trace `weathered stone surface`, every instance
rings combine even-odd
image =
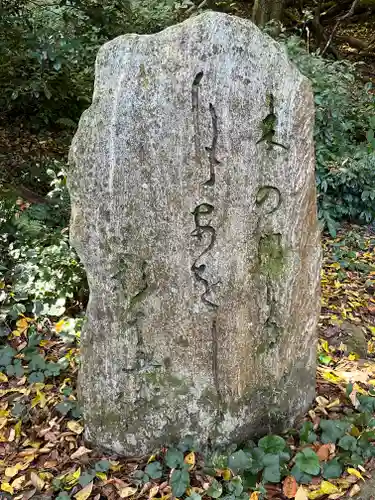
[[[313,99],[309,83],[289,62],[282,48],[248,21],[218,13],[206,13],[152,36],[126,35],[102,46],[97,59],[95,89],[91,107],[84,113],[71,148],[69,184],[72,198],[71,240],[86,267],[90,288],[86,327],[83,332],[80,389],[86,424],[86,438],[92,443],[124,454],[140,454],[192,434],[202,444],[224,444],[288,425],[313,400],[315,380],[315,332],[318,314],[320,253],[316,211],[313,138]]]

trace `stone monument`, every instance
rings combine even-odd
[[[86,269],[90,290],[86,324],[82,336],[82,364],[80,376],[80,395],[84,413],[86,438],[91,444],[126,455],[144,454],[190,435],[203,446],[219,446],[288,426],[313,401],[315,384],[316,330],[319,306],[320,245],[316,209],[313,132],[314,118],[313,96],[308,80],[290,63],[283,48],[247,20],[208,11],[152,36],[125,35],[105,44],[98,52],[93,103],[82,117],[70,151],[69,187],[72,201],[71,240]]]

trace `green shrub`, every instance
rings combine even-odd
[[[39,5],[35,3],[10,2],[0,6],[0,107],[8,117],[22,117],[33,126],[50,125],[58,124],[62,126],[74,127],[81,114],[91,101],[95,56],[100,45],[116,36],[131,32],[148,33],[162,29],[175,20],[175,3],[168,0],[145,0],[137,2],[129,0],[107,0],[100,2],[93,0],[63,0],[58,4]]]
[[[0,323],[15,319],[21,314],[48,315],[57,317],[61,316],[78,295],[84,296],[86,292],[84,272],[74,252],[69,246],[67,226],[69,215],[69,205],[63,172],[56,173],[52,168],[49,172],[52,178],[52,190],[49,194],[50,203],[43,205],[15,205],[11,199],[0,201],[2,217],[0,221],[0,247],[2,258],[0,265]]]
[[[342,220],[351,220],[361,222],[371,222],[375,217],[375,153],[373,136],[375,103],[374,96],[370,91],[370,86],[363,85],[358,79],[356,66],[344,61],[333,62],[314,54],[308,54],[303,48],[299,39],[292,38],[285,40],[289,54],[302,73],[311,80],[315,96],[316,114],[315,136],[317,169],[316,171],[320,219],[325,223],[331,233],[335,234],[338,223]]]

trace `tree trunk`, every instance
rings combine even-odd
[[[253,8],[253,13],[252,17],[254,23],[261,27],[265,26],[269,21],[273,20],[280,21],[282,16],[284,4],[284,0],[255,0]]]

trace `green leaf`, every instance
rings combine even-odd
[[[291,471],[291,475],[293,475],[298,483],[303,484],[308,484],[312,482],[313,476],[302,471],[301,470],[297,465],[294,465],[294,466]]]
[[[263,473],[262,477],[264,482],[278,483],[281,479],[280,462],[279,455],[275,454],[265,454],[263,458],[263,462],[264,466]]]
[[[96,472],[107,472],[110,468],[111,463],[107,460],[101,460],[95,464],[95,468],[94,466]]]
[[[320,474],[320,468],[319,459],[316,453],[310,448],[304,448],[301,452],[297,453],[296,457],[295,462],[301,471],[314,476]]]
[[[12,364],[12,360],[15,355],[18,354],[16,350],[7,345],[5,347],[1,347],[0,350],[0,366],[5,367]]]
[[[322,474],[324,479],[335,479],[340,477],[342,473],[343,469],[337,458],[323,464],[323,472]]]
[[[238,473],[245,471],[243,470],[248,470],[251,468],[252,464],[252,459],[250,455],[246,453],[242,450],[239,450],[229,456],[228,462],[228,466],[235,474]]]
[[[201,500],[202,497],[198,493],[192,492],[191,495],[188,496],[187,499],[192,500]]]
[[[321,437],[322,443],[336,443],[338,439],[344,436],[347,430],[351,426],[348,422],[337,420],[320,420],[320,427],[323,432]]]
[[[243,486],[241,477],[238,477],[238,476],[233,478],[229,483],[228,481],[227,488],[229,493],[232,493],[237,497],[241,495],[243,491]]]
[[[259,440],[258,445],[265,453],[276,454],[280,453],[281,452],[285,449],[286,445],[285,441],[282,437],[274,435],[270,435],[264,437]]]
[[[355,437],[348,435],[346,435],[339,439],[338,446],[345,450],[351,451],[355,451],[357,447],[357,441]]]
[[[167,452],[165,456],[165,462],[168,467],[172,469],[176,468],[177,467],[181,467],[184,462],[184,454],[180,451],[176,449],[170,448]]]
[[[181,497],[185,492],[190,483],[190,477],[188,471],[184,470],[175,469],[172,474],[170,481],[173,497]],[[218,498],[217,496],[213,498]]]
[[[148,464],[145,469],[145,473],[150,476],[151,479],[156,479],[161,478],[162,474],[162,467],[160,463],[161,462],[155,461]]]
[[[29,374],[28,379],[29,383],[34,383],[43,382],[44,380],[44,376],[43,372],[39,372],[39,371],[37,372],[33,372]]]
[[[250,489],[254,489],[256,486],[258,478],[258,473],[254,473],[251,471],[245,471],[242,475],[243,483],[243,487],[245,491],[249,490]],[[262,467],[258,470],[262,470],[263,466]]]
[[[78,483],[83,487],[87,486],[94,478],[95,476],[95,472],[90,471],[90,472],[83,472],[79,478]]]

